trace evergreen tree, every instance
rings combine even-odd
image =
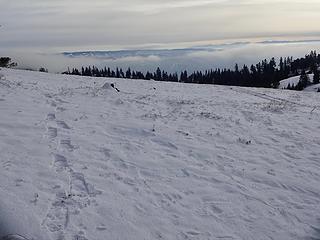
[[[155,74],[155,80],[159,81],[163,80],[161,79],[162,77],[162,73],[159,67],[158,67]]]
[[[150,80],[153,79],[153,75],[148,71],[146,74],[146,80]]]
[[[131,77],[131,70],[129,67],[128,70],[126,72],[126,78],[130,79]]]
[[[319,71],[317,68],[314,72],[313,81],[314,84],[319,84],[320,80],[320,76]]]
[[[305,71],[306,70],[303,70],[300,77],[299,82],[297,86],[297,90],[302,90],[308,86],[310,81],[309,82],[309,78]]]

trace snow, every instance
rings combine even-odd
[[[320,84],[313,84],[313,85],[306,87],[303,91],[319,92],[318,91],[319,88],[320,90]]]
[[[281,81],[280,82],[279,89],[286,89],[290,83],[291,87],[292,85],[296,86],[298,83],[300,79],[300,76],[293,76],[295,77],[291,77],[287,79],[285,79]]]
[[[280,82],[279,89],[286,89],[290,83],[291,86],[296,86],[298,83],[300,79],[300,75],[298,76],[296,76],[285,79],[281,81]],[[313,74],[308,74],[308,75],[311,82],[313,78]]]
[[[320,239],[320,160],[320,94],[312,92],[301,92],[271,89],[263,89],[169,83],[150,81],[91,78],[2,69],[3,78],[0,82],[0,217],[0,235],[17,234],[32,239],[100,240],[107,239],[242,239],[250,240],[279,239]],[[113,82],[120,92],[110,87]]]
[[[300,74],[299,76],[290,77],[290,78],[282,80],[281,82],[280,80],[280,84],[278,88],[281,89],[287,89],[288,85],[290,84],[292,86],[296,86],[299,82],[300,78]],[[313,79],[313,74],[308,74],[308,76],[311,82]]]

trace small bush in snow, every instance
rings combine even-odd
[[[17,64],[13,62],[12,62],[11,58],[7,57],[0,57],[0,67],[4,67],[8,68],[17,66]]]

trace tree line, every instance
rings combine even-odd
[[[155,72],[149,72],[144,73],[140,71],[135,71],[130,68],[124,71],[122,68],[111,69],[108,67],[100,68],[100,69],[94,66],[82,67],[79,71],[76,67],[63,73],[66,74],[97,77],[123,78],[132,79],[140,79],[162,81],[204,84],[213,84],[239,86],[254,87],[277,88],[281,80],[294,76],[300,75],[304,71],[310,73],[315,73],[316,76],[319,75],[318,67],[320,63],[320,54],[317,54],[316,51],[312,51],[304,57],[295,59],[292,57],[281,57],[278,64],[274,57],[269,60],[266,59],[254,65],[248,66],[244,64],[241,68],[237,63],[233,69],[221,68],[212,69],[204,71],[195,71],[190,73],[186,70],[179,73],[169,73],[163,70],[158,67]]]
[[[70,69],[62,73],[65,74],[98,77],[125,78],[130,79],[139,79],[188,83],[207,84],[229,85],[236,86],[275,88],[279,87],[279,82],[284,79],[294,76],[301,75],[299,83],[296,86],[288,84],[287,89],[297,90],[301,90],[313,83],[317,85],[320,81],[319,73],[320,55],[315,51],[311,51],[310,53],[301,58],[293,59],[293,57],[280,57],[278,65],[274,57],[267,61],[266,59],[254,65],[253,63],[249,68],[246,64],[240,68],[237,63],[233,69],[222,69],[218,68],[204,71],[195,71],[189,74],[186,70],[179,73],[169,73],[162,70],[158,67],[155,72],[148,72],[144,73],[140,71],[134,71],[129,68],[125,71],[121,68],[112,69],[109,67],[105,67],[100,69],[94,66],[82,67],[80,70],[76,68]],[[15,67],[17,63],[13,63],[9,57],[0,57],[0,67]],[[309,79],[308,74],[314,73],[313,80]],[[39,71],[47,72],[48,70],[42,67]]]

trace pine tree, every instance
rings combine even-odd
[[[120,78],[120,72],[118,68],[116,68],[116,76],[114,77],[119,78]]]
[[[301,74],[300,79],[298,85],[298,90],[302,90],[309,85],[309,78],[304,69]]]
[[[160,81],[162,80],[162,73],[159,67],[158,67],[155,74],[155,80]]]
[[[148,70],[145,77],[146,80],[150,80],[153,79],[153,76]]]
[[[129,67],[128,70],[126,72],[126,78],[129,79],[131,78],[131,70]]]
[[[239,67],[237,63],[235,66],[235,72],[238,73],[239,71]]]
[[[313,81],[314,84],[319,84],[320,80],[319,70],[317,68],[314,72]]]

